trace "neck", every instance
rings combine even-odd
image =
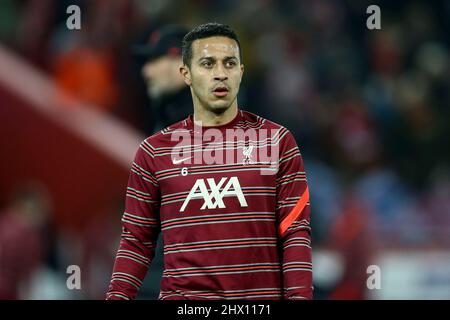
[[[222,113],[218,114],[206,109],[202,107],[194,107],[194,115],[193,120],[196,125],[209,126],[218,126],[226,124],[234,119],[237,114],[238,110],[237,102],[235,101],[229,108]]]

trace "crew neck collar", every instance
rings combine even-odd
[[[219,125],[203,126],[196,125],[196,127],[200,128],[201,126],[202,130],[208,129],[212,129],[212,128],[221,130],[224,129],[231,128],[236,124],[243,119],[243,114],[242,110],[238,108],[237,113],[233,119],[228,122],[224,124]],[[193,114],[190,114],[188,118],[187,119],[187,127],[190,128],[194,128],[194,124]]]

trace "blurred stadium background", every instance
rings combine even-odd
[[[120,235],[120,221],[130,165],[139,142],[154,131],[154,113],[140,73],[140,63],[130,54],[130,47],[140,41],[145,32],[169,23],[191,27],[207,21],[224,22],[234,27],[241,40],[246,70],[239,98],[239,106],[286,126],[295,134],[305,161],[311,192],[313,236],[315,297],[319,299],[450,299],[450,173],[449,161],[450,61],[450,1],[352,1],[315,0],[293,1],[251,0],[191,1],[159,0],[0,0],[0,299],[104,299]],[[160,249],[138,298],[145,299],[157,298],[162,264]],[[73,4],[80,5],[82,30],[72,32],[66,28],[66,8]],[[366,7],[375,3],[381,7],[381,30],[368,31]],[[381,270],[381,289],[368,290],[366,283],[368,265],[378,265]],[[78,265],[81,269],[81,290],[67,290],[68,265]]]

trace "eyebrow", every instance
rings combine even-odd
[[[201,57],[197,60],[199,61],[206,60],[214,61],[218,60],[214,57],[212,56],[208,56],[206,57]],[[226,61],[229,60],[237,60],[239,59],[235,56],[227,56],[222,59]]]

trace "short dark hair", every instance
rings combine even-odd
[[[195,40],[207,38],[216,36],[220,36],[227,37],[236,41],[238,45],[239,51],[239,57],[242,64],[242,55],[240,43],[236,34],[229,25],[222,24],[215,22],[211,22],[209,23],[201,24],[193,29],[184,36],[182,43],[182,59],[184,64],[190,66],[192,58],[192,44]]]

